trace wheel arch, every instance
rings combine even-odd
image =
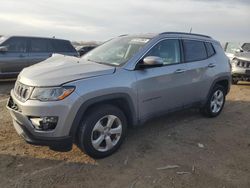
[[[131,98],[128,94],[122,93],[118,93],[114,94],[110,94],[93,98],[86,101],[82,104],[78,110],[76,115],[73,121],[73,123],[70,130],[70,136],[75,137],[77,132],[77,130],[82,120],[88,111],[92,108],[99,105],[105,104],[109,104],[114,105],[121,109],[124,113],[128,121],[128,125],[131,126],[135,125],[139,122],[138,121],[136,114],[136,109],[133,102]]]
[[[230,90],[231,84],[231,78],[228,76],[224,76],[220,77],[214,80],[211,86],[210,87],[209,91],[206,98],[207,100],[210,95],[215,85],[219,85],[223,86],[226,90],[226,94],[228,94]]]

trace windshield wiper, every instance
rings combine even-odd
[[[107,65],[111,66],[115,66],[115,65],[103,62],[91,60],[92,59],[87,59],[87,61],[90,61],[95,63]]]

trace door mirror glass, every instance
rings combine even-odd
[[[163,65],[163,59],[161,57],[153,56],[148,56],[144,58],[143,61],[143,63],[139,66],[143,68],[150,67],[159,67]]]
[[[5,46],[0,46],[0,52],[7,52],[8,50],[9,49]]]

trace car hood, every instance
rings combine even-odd
[[[246,61],[250,61],[250,52],[239,52],[241,53],[236,53],[235,56],[236,58],[242,60]]]
[[[96,63],[82,60],[84,59],[68,56],[56,55],[42,62],[26,68],[19,74],[18,79],[20,82],[26,85],[43,87],[46,86],[56,86],[64,84],[64,83],[76,80],[81,79],[99,76],[103,75],[112,74],[115,72],[115,67],[110,66]]]

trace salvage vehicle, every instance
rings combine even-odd
[[[50,38],[35,37],[13,36],[2,36],[0,39],[0,78],[11,78],[16,77],[23,68],[30,66],[45,60],[50,57],[55,53],[73,56],[78,56],[77,52],[74,48],[69,41],[60,39]]]
[[[221,45],[215,40],[208,36],[197,34],[170,32],[156,34],[134,35],[123,35],[110,40],[99,46],[81,58],[65,56],[58,56],[52,57],[36,65],[24,69],[19,75],[7,104],[15,129],[28,143],[42,145],[46,145],[55,150],[71,150],[73,142],[83,151],[95,158],[102,158],[110,155],[118,149],[124,140],[128,127],[142,124],[151,118],[186,108],[195,107],[199,108],[206,117],[215,117],[220,114],[225,103],[225,97],[230,89],[231,78],[230,65]]]
[[[237,84],[240,81],[250,81],[250,43],[226,43],[225,48],[226,55],[230,58],[232,67],[232,82],[233,84]]]

